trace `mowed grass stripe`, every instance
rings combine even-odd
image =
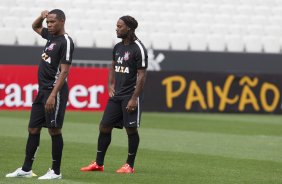
[[[160,113],[144,112],[141,120],[151,121],[156,119],[158,120],[157,123],[163,123],[170,122],[168,123],[174,122],[183,123],[190,123],[186,120],[189,120],[197,122],[201,121],[206,122],[211,122],[211,124],[215,122],[225,122],[244,123],[265,124],[269,125],[274,124],[282,125],[282,115],[256,114],[231,114],[209,113]],[[65,119],[67,121],[72,121],[86,123],[91,123],[100,122],[103,112],[95,112],[71,111],[67,111]],[[2,110],[0,113],[0,117],[8,117],[25,118],[29,119],[30,111],[8,111]]]
[[[261,115],[257,114],[253,115],[247,114],[211,114],[189,113],[143,113],[141,125],[141,128],[153,128],[157,129],[178,130],[191,131],[213,133],[238,134],[239,135],[260,135],[281,136],[282,128],[282,115]],[[99,124],[100,120],[101,120],[102,112],[66,112],[65,125],[69,122],[75,122],[81,124]],[[12,112],[4,111],[0,111],[0,122],[5,120],[1,119],[7,117],[16,117],[21,119],[21,120],[25,119],[25,126],[28,122],[29,116],[29,111]]]
[[[222,120],[219,114],[193,114],[173,113],[169,115],[162,113],[144,113],[144,115],[141,124],[141,128],[150,128],[161,129],[174,130],[191,131],[213,133],[238,134],[239,135],[262,135],[281,136],[282,128],[282,115],[236,115],[232,114],[228,116],[226,114],[222,114]],[[74,122],[83,125],[85,124],[98,125],[101,119],[102,113],[76,112],[67,112],[67,115],[65,119],[65,127],[70,122]],[[22,121],[27,126],[29,119],[29,112],[27,111],[25,112],[15,113],[4,111],[0,111],[0,122],[3,122],[7,121],[12,122]],[[15,117],[20,119],[11,119],[11,117]],[[6,121],[5,117],[10,119]]]
[[[187,114],[180,113],[162,114],[149,113],[145,113],[143,119],[142,126],[159,129],[161,126],[161,129],[176,130],[182,130],[204,132],[224,133],[228,134],[249,135],[274,135],[281,136],[282,128],[282,115],[263,115],[231,114],[203,114],[185,113]]]

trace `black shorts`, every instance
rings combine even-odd
[[[55,106],[55,110],[51,113],[46,113],[45,110],[45,104],[48,98],[51,93],[51,90],[43,90],[39,91],[34,102],[33,103],[30,117],[29,128],[39,128],[43,127],[50,128],[62,128],[63,124],[66,107],[68,98],[68,86],[65,84],[57,95],[55,99],[56,99]]]
[[[131,97],[132,96],[127,96],[125,97],[113,97],[109,98],[108,102],[105,109],[101,122],[102,126],[103,125],[109,126],[117,128],[130,127],[140,127],[141,109],[141,102],[142,100],[138,98],[138,104],[136,110],[130,113],[127,112],[126,107]]]

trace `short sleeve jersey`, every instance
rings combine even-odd
[[[39,89],[53,89],[54,85],[55,85],[57,80],[60,73],[60,64],[67,64],[71,65],[72,61],[72,57],[74,49],[74,44],[71,38],[67,34],[56,36],[52,35],[49,33],[47,28],[43,28],[41,34],[43,38],[47,40],[47,42],[44,48],[41,61],[39,64],[38,73],[38,77]]]
[[[148,58],[147,51],[144,46],[139,40],[135,40],[134,42],[128,45],[125,45],[121,42],[116,44],[113,50],[113,59],[115,67],[114,69],[115,71],[115,96],[125,96],[132,95],[134,91],[136,86],[137,77],[137,71],[146,69],[148,65]]]

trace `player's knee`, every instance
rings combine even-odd
[[[28,128],[28,132],[31,134],[40,134],[41,130],[41,128]]]
[[[137,128],[133,127],[131,128],[126,128],[126,131],[128,135],[130,135],[138,133],[138,132]]]
[[[111,133],[111,132],[113,128],[108,126],[104,126],[102,124],[99,128],[100,132],[105,133]]]
[[[61,134],[61,129],[53,128],[49,128],[48,131],[51,136],[57,135]]]

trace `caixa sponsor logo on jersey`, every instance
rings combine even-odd
[[[129,68],[127,67],[119,66],[115,66],[115,72],[124,73],[129,73]]]
[[[22,86],[16,83],[6,84],[0,84],[0,107],[24,107],[28,108],[32,106],[33,99],[34,99],[38,91],[38,84],[29,84]],[[89,108],[90,109],[97,109],[101,108],[101,103],[99,103],[98,95],[105,93],[105,85],[93,85],[88,87],[78,84],[71,87],[69,91],[69,97],[68,106],[69,106],[75,109]]]

